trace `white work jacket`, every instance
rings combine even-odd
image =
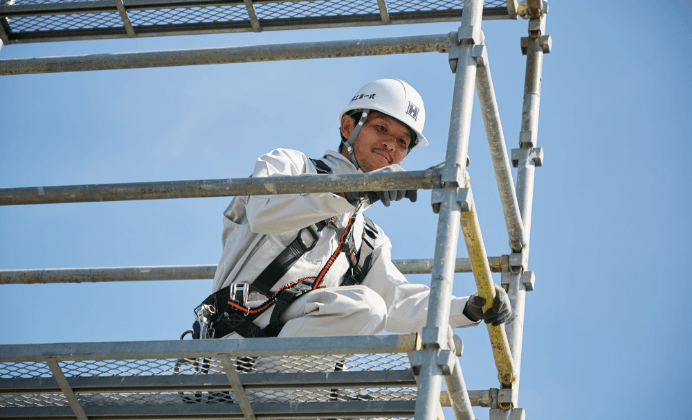
[[[224,212],[222,240],[223,250],[212,287],[214,292],[233,283],[252,283],[259,275],[297,236],[300,229],[335,216],[345,225],[355,208],[345,199],[333,193],[310,193],[302,194],[235,197]],[[408,283],[405,277],[391,262],[391,242],[379,227],[370,268],[362,284],[380,295],[387,306],[386,330],[395,333],[420,332],[426,323],[429,294],[428,286]],[[257,159],[252,177],[312,175],[319,176],[313,163],[301,152],[288,149],[277,149]],[[303,255],[276,284],[272,291],[299,278],[316,276],[336,249],[339,241],[334,229],[326,227],[314,248]],[[323,287],[338,287],[350,267],[344,253],[340,253],[324,279]],[[327,151],[322,159],[332,170],[332,174],[351,174],[359,172],[348,159],[334,151]],[[450,312],[450,326],[462,327],[479,325],[461,314],[469,297],[452,297]],[[363,232],[363,215],[359,214],[354,224],[353,233],[356,249],[360,249]],[[268,325],[270,310],[254,321],[261,327]],[[306,238],[306,242],[311,243],[311,239]]]

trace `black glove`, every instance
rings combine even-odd
[[[366,193],[362,192],[345,192],[344,195],[348,202],[355,207],[358,203],[360,200]]]
[[[404,198],[408,198],[411,202],[415,202],[417,199],[417,190],[386,190],[384,191],[379,191],[367,192],[366,196],[372,205],[373,204],[380,199],[386,207],[389,207],[391,201],[398,201]],[[403,172],[405,171],[399,164],[393,164],[372,172]]]
[[[390,190],[386,191],[370,192],[365,193],[361,192],[345,192],[345,198],[355,207],[363,196],[367,197],[368,201],[372,204],[381,199],[385,206],[389,206],[391,201],[398,201],[404,198],[408,198],[411,202],[415,202],[417,199],[417,190]]]
[[[511,316],[511,306],[508,295],[502,287],[494,284],[496,295],[492,307],[484,313],[483,308],[487,300],[475,293],[470,296],[462,313],[469,319],[474,322],[483,319],[486,323],[490,323],[495,327],[507,321]]]

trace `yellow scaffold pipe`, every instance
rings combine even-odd
[[[480,228],[475,206],[470,199],[469,210],[461,212],[461,227],[471,263],[472,269],[479,295],[487,300],[484,310],[490,309],[495,295],[495,290]],[[494,326],[486,323],[488,330],[499,380],[503,387],[509,388],[516,379],[512,357],[504,325]],[[469,175],[465,173],[464,187],[471,190]]]

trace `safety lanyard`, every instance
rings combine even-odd
[[[341,235],[338,245],[336,249],[322,268],[317,276],[311,277],[305,277],[287,284],[283,286],[269,297],[263,304],[255,308],[250,308],[233,301],[229,299],[227,304],[239,311],[243,312],[247,315],[253,315],[258,316],[272,306],[283,291],[309,280],[313,280],[312,289],[314,290],[318,288],[323,284],[324,278],[342,250],[345,242],[349,237],[356,219],[366,199],[362,198],[357,205]]]

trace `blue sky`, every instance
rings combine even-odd
[[[531,419],[650,418],[689,418],[691,324],[688,313],[691,292],[689,262],[691,229],[689,220],[692,141],[692,43],[692,7],[689,2],[606,1],[590,8],[584,2],[552,2],[546,32],[553,37],[553,52],[545,56],[538,144],[545,152],[544,166],[536,170],[530,269],[536,273],[536,290],[527,295],[520,402]],[[257,156],[279,147],[295,148],[315,158],[338,142],[338,112],[359,88],[375,78],[404,78],[422,94],[427,112],[425,134],[432,146],[415,151],[402,165],[409,170],[423,169],[444,160],[453,82],[445,54],[432,54],[0,77],[3,107],[0,117],[0,188],[59,185],[228,178],[249,176]],[[230,198],[0,207],[0,269],[201,264],[218,263],[222,213]],[[85,284],[0,286],[1,344],[176,339],[192,322],[192,308],[210,293],[211,280]],[[458,23],[382,27],[16,45],[2,47],[0,58],[140,51],[432,34],[455,31]],[[519,50],[519,38],[526,35],[527,21],[484,21],[484,31],[508,149],[518,147],[525,61]],[[374,207],[367,212],[393,240],[393,258],[432,258],[437,218],[429,208],[430,192],[420,192],[418,202]],[[474,103],[469,169],[488,255],[508,254],[507,238],[477,99]],[[466,344],[461,364],[469,389],[498,387],[485,327],[457,331]],[[470,274],[457,274],[454,294],[472,294],[474,285]],[[429,275],[408,276],[411,282],[429,283]],[[477,409],[477,418],[487,418],[487,409]],[[457,255],[467,256],[462,242]]]

